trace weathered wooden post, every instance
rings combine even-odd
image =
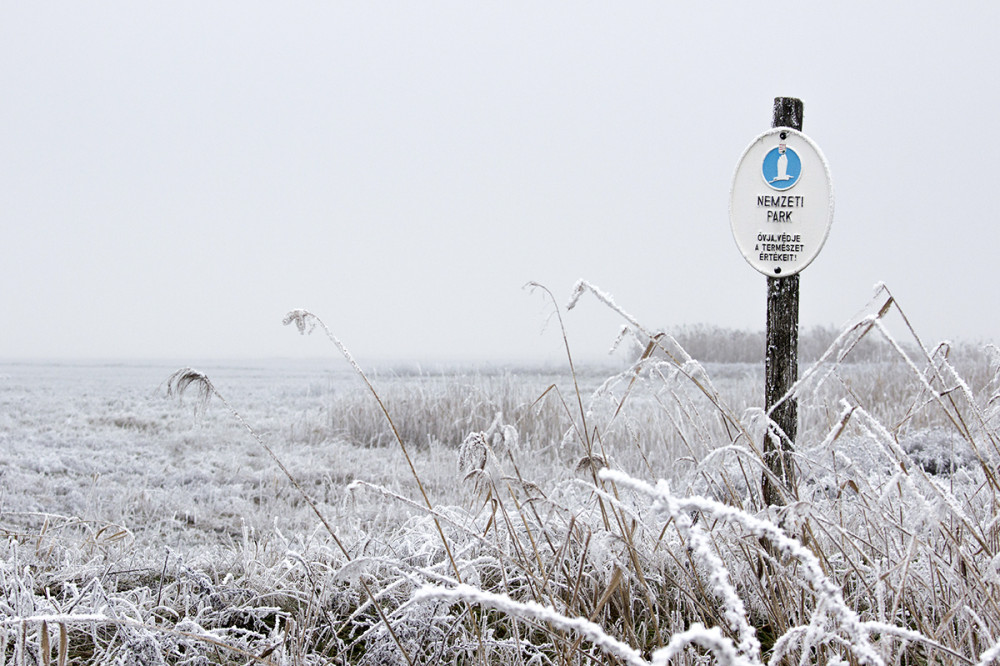
[[[765,409],[773,423],[763,442],[764,463],[780,483],[780,488],[766,472],[762,480],[762,495],[768,504],[783,504],[786,497],[794,497],[796,488],[792,446],[797,435],[798,416],[796,399],[788,393],[798,379],[798,346],[799,272],[815,258],[827,238],[833,214],[833,192],[828,166],[818,147],[802,133],[803,103],[795,98],[778,97],[774,100],[772,130],[761,135],[746,149],[737,167],[730,202],[730,217],[736,243],[749,263],[767,276],[767,314],[765,366]]]
[[[767,303],[765,369],[765,409],[780,432],[765,437],[763,449],[766,466],[782,481],[783,486],[791,495],[796,488],[792,444],[796,440],[798,420],[797,400],[793,395],[778,404],[798,379],[799,277],[798,273],[784,277],[767,277]],[[801,132],[803,127],[803,103],[800,99],[779,97],[774,99],[772,128],[789,127]],[[773,486],[770,478],[765,474],[762,479],[762,493],[767,504],[783,504],[781,492]]]

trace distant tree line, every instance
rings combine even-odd
[[[693,324],[666,331],[691,357],[700,362],[737,363],[763,363],[765,355],[765,331],[738,330],[709,324]],[[832,326],[818,326],[799,330],[799,361],[806,363],[817,361],[843,331]],[[843,361],[850,363],[880,362],[899,358],[889,343],[880,335],[873,332],[863,338]],[[635,342],[634,352],[637,357],[645,351]],[[669,342],[664,341],[664,346],[673,353]],[[903,344],[904,349],[909,345]]]

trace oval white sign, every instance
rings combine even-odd
[[[737,165],[733,180],[730,201],[730,220],[736,244],[747,261],[758,271],[772,277],[785,277],[798,273],[816,257],[826,240],[832,222],[834,205],[832,182],[828,165],[818,146],[804,134],[790,128],[774,128],[756,138],[745,150]]]

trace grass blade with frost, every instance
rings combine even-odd
[[[189,368],[184,368],[175,372],[167,381],[168,393],[180,395],[193,385],[198,387],[199,396],[204,403],[212,396],[217,397],[274,461],[307,503],[326,529],[346,559],[350,562],[351,556],[323,514],[280,459],[257,432],[245,421],[240,413],[231,406],[205,374]],[[413,661],[400,642],[379,604],[374,603],[376,610],[399,649],[410,666],[413,666]],[[369,596],[374,598],[363,579],[361,583]]]

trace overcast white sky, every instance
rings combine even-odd
[[[805,101],[805,132],[824,150],[833,175],[837,210],[826,247],[801,276],[801,324],[842,324],[865,305],[877,281],[886,282],[926,339],[994,339],[1000,327],[996,258],[1000,237],[996,196],[1000,145],[1000,2],[796,3],[768,11],[762,3],[571,2],[3,2],[0,33],[0,358],[296,356],[335,353],[325,342],[300,338],[280,322],[292,307],[313,309],[361,359],[558,359],[561,344],[544,298],[521,289],[531,279],[547,285],[563,306],[579,277],[594,282],[651,329],[698,322],[758,330],[764,324],[765,279],[744,261],[732,240],[727,199],[736,162],[753,137],[770,127],[772,98],[793,95]],[[564,316],[577,354],[601,355],[616,335],[619,319],[592,298]]]

